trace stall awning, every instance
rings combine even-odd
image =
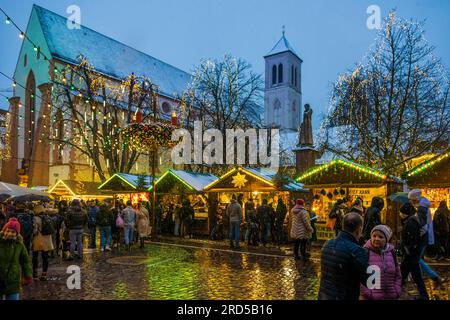
[[[169,169],[159,178],[155,184],[157,193],[165,193],[181,191],[194,192],[202,192],[206,186],[219,179],[218,177],[212,174],[206,173],[198,173],[189,171],[177,170]],[[150,185],[149,192],[152,188]]]
[[[0,194],[7,194],[13,196],[19,196],[29,194],[33,194],[37,195],[48,196],[49,194],[45,192],[39,190],[23,187],[17,185],[11,184],[4,182],[0,182]]]
[[[75,197],[78,196],[101,196],[102,194],[98,189],[98,183],[96,182],[79,181],[71,180],[58,180],[55,185],[50,188],[48,192],[61,196]]]
[[[314,167],[299,176],[295,181],[300,182],[309,187],[316,186],[332,185],[351,186],[357,186],[380,185],[388,182],[392,182],[402,184],[406,182],[395,176],[386,175],[382,172],[353,162],[341,159],[336,159],[322,165]]]
[[[280,187],[276,180],[277,175],[276,171],[264,168],[235,167],[223,175],[217,180],[205,187],[205,191],[213,192],[214,191],[274,191],[276,190],[285,191],[308,192],[308,190],[302,187],[304,185],[293,180],[287,178],[283,180],[287,181]]]
[[[444,152],[428,160],[421,163],[403,174],[403,178],[405,178],[409,188],[417,187],[425,187],[446,188],[450,188],[450,148]]]
[[[146,190],[150,186],[152,182],[152,178],[151,176],[132,174],[120,173],[116,173],[98,187],[98,190],[106,191],[123,192],[130,192],[142,190]]]

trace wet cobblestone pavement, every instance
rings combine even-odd
[[[131,252],[122,251],[104,252],[85,252],[83,261],[63,261],[59,258],[52,259],[50,263],[48,281],[37,281],[22,290],[22,299],[67,299],[71,300],[132,299],[235,299],[239,300],[258,299],[316,299],[319,286],[320,266],[319,256],[320,247],[313,248],[311,260],[305,263],[296,261],[289,256],[290,248],[243,248],[239,251],[229,250],[225,242],[220,243],[198,240],[164,239],[160,242],[148,243],[145,249],[134,248]],[[67,279],[70,275],[65,272],[70,264],[80,265],[81,269],[81,289],[68,290],[66,283]],[[430,295],[437,299],[449,299],[449,284],[435,288],[431,280],[427,278],[426,282]],[[450,278],[450,264],[439,264],[432,267],[444,277]],[[409,299],[417,293],[413,284],[409,283],[402,298]]]

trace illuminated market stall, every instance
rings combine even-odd
[[[69,180],[58,180],[47,192],[57,197],[61,200],[66,200],[70,201],[74,199],[80,199],[85,200],[96,199],[101,200],[112,197],[110,195],[106,195],[102,193],[98,189],[98,182],[92,182]]]
[[[450,206],[450,150],[446,150],[445,152],[434,157],[420,164],[406,172],[403,176],[406,180],[409,189],[413,189],[417,188],[422,189],[422,195],[428,198],[431,202],[431,210],[433,214],[442,200],[446,200],[448,206]]]
[[[252,199],[256,206],[260,205],[263,199],[267,199],[269,204],[275,209],[279,198],[282,198],[289,207],[299,197],[305,198],[308,193],[308,189],[305,189],[302,184],[288,178],[279,177],[274,170],[262,168],[235,167],[224,174],[217,180],[205,187],[205,191],[209,194],[214,194],[217,199],[219,208],[224,210],[234,194],[238,194],[243,196],[243,204]]]
[[[177,206],[181,206],[182,200],[187,199],[193,207],[195,213],[194,220],[194,233],[208,233],[208,200],[206,195],[203,191],[205,187],[218,179],[215,175],[207,173],[199,173],[187,171],[169,169],[156,181],[155,186],[158,200],[160,200],[164,211],[165,209],[166,211],[170,204]],[[147,190],[151,193],[152,186]]]
[[[152,179],[150,176],[142,175],[120,173],[116,173],[98,187],[98,190],[102,192],[102,194],[112,196],[116,201],[121,199],[125,202],[131,200],[134,204],[141,201],[149,201],[149,193],[146,191],[151,184]]]
[[[383,198],[385,202],[385,206],[382,212],[382,222],[387,224],[398,231],[399,222],[395,207],[396,205],[387,200],[387,196],[396,192],[402,191],[404,182],[399,178],[393,176],[389,176],[377,170],[348,161],[340,159],[336,159],[322,165],[314,167],[300,175],[296,180],[304,184],[310,191],[310,196],[313,200],[312,210],[319,216],[317,224],[316,223],[318,239],[326,240],[334,236],[334,232],[326,227],[327,218],[329,213],[338,199],[346,199],[349,206],[358,196],[363,200],[363,204],[366,208],[370,206],[372,198],[376,196]]]

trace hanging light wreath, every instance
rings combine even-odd
[[[154,149],[158,147],[166,148],[170,148],[176,145],[177,141],[172,141],[172,132],[176,127],[170,124],[160,122],[152,123],[133,123],[122,129],[121,133],[125,141],[134,149],[141,151],[147,151],[150,149]]]

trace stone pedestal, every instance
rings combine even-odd
[[[13,97],[9,99],[10,107],[9,106],[10,120],[9,125],[6,129],[7,134],[9,134],[9,141],[10,155],[9,159],[2,160],[2,169],[0,177],[0,181],[14,184],[18,184],[18,177],[17,173],[18,167],[18,138],[19,116],[19,111],[20,97]]]
[[[315,148],[309,147],[302,147],[292,150],[295,152],[296,156],[296,175],[298,175],[306,171],[314,166],[315,166],[315,162],[317,155],[317,151],[313,149]]]

